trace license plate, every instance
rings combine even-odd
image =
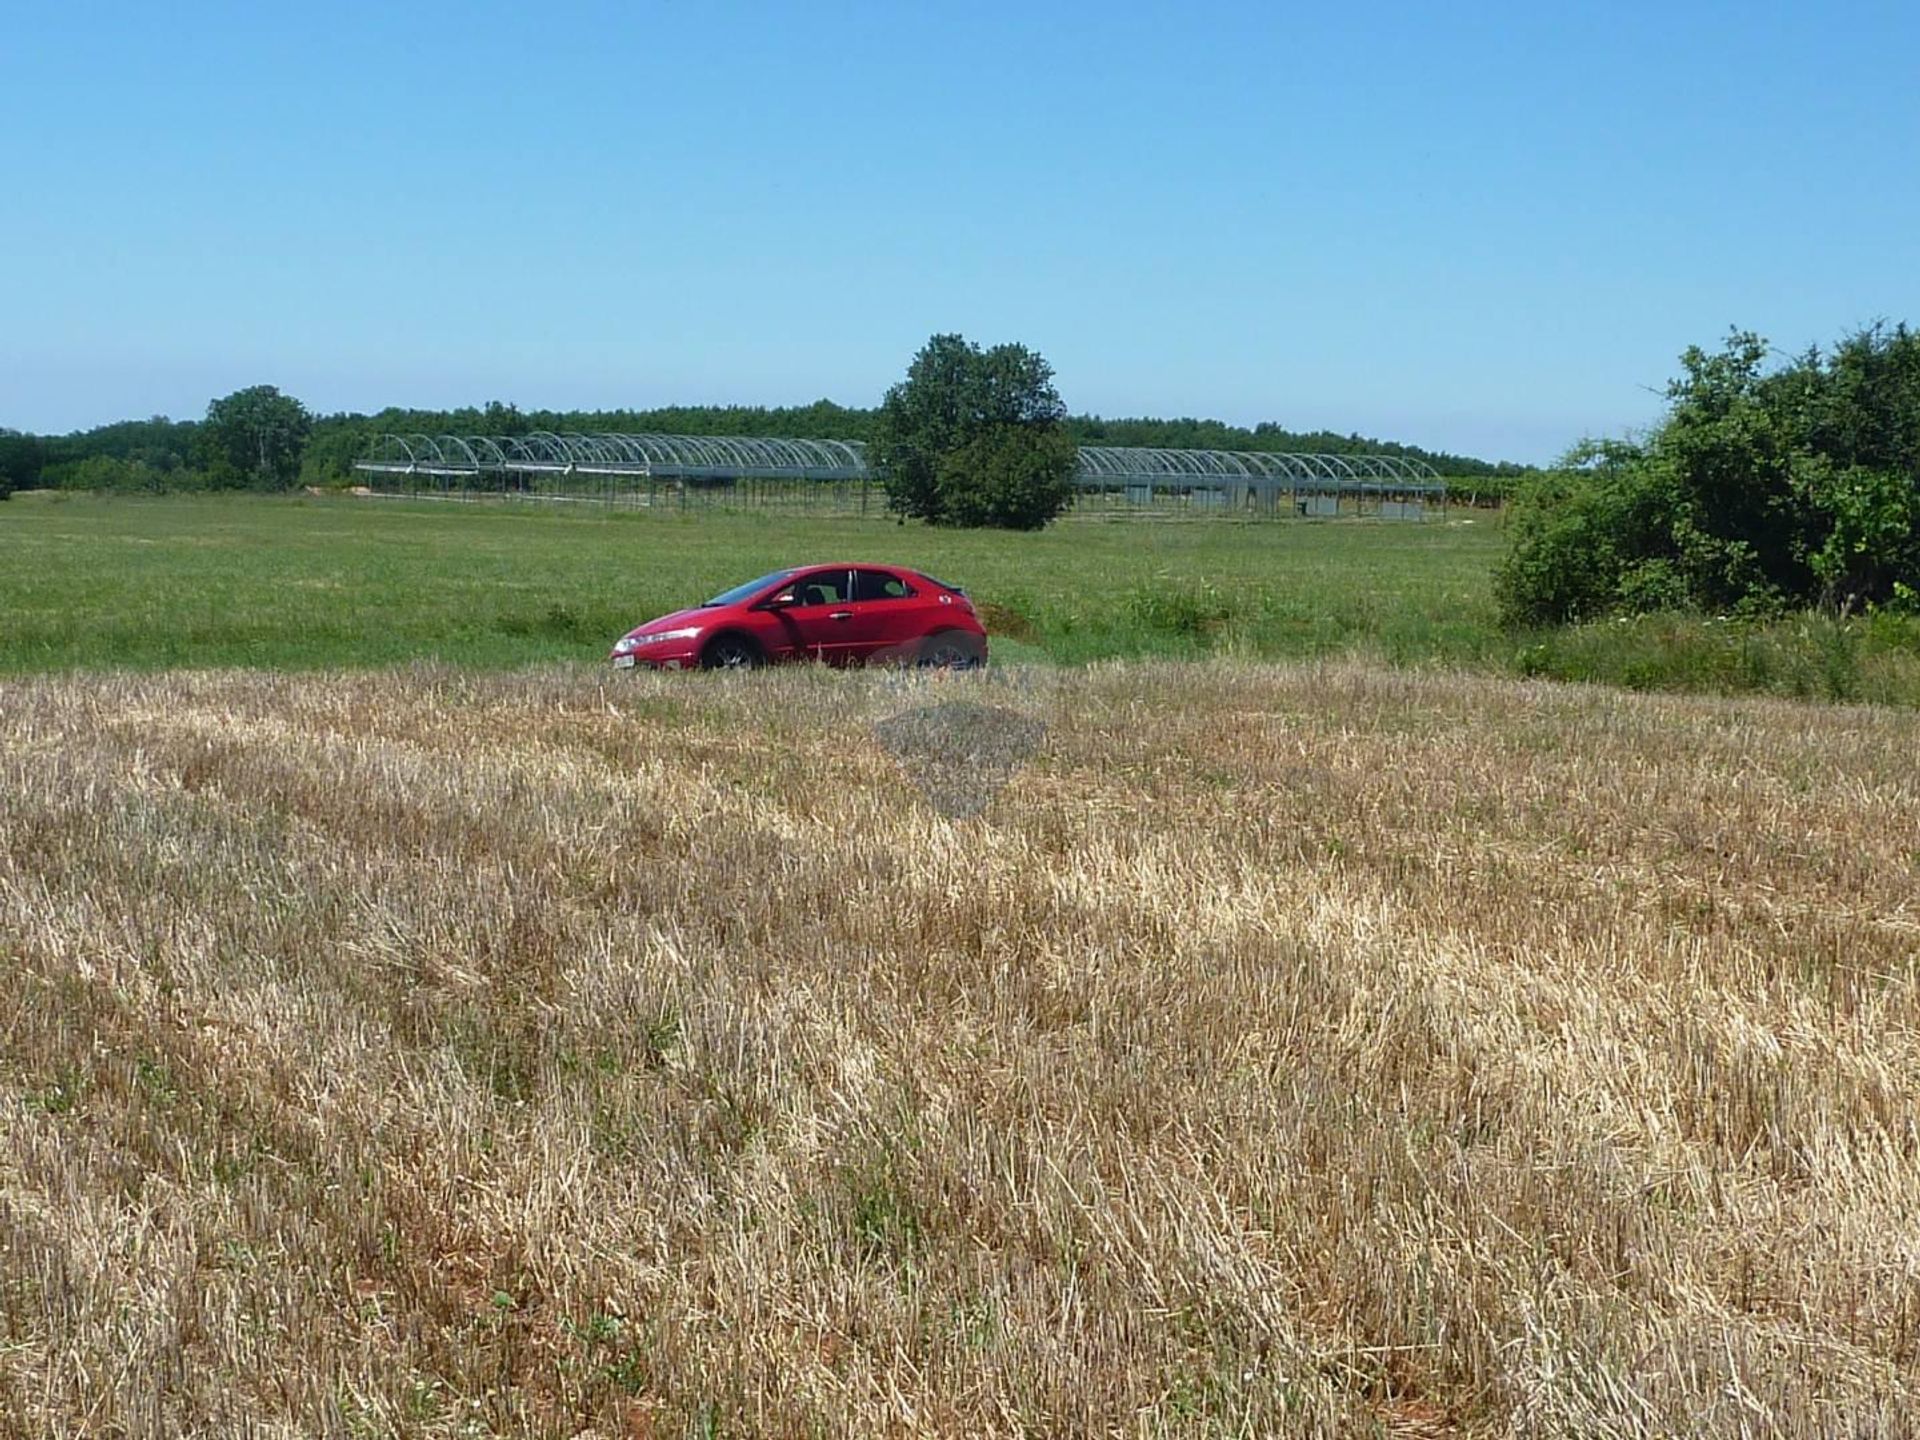
[[[617,669],[624,669],[633,668],[636,663],[636,657],[629,655],[613,657],[613,667]]]

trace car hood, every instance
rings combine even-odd
[[[677,611],[644,623],[627,633],[637,635],[657,633],[663,631],[710,624],[720,611],[716,609],[695,607]]]

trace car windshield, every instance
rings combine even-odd
[[[723,592],[704,602],[702,608],[707,608],[737,604],[751,597],[762,589],[782,580],[795,573],[791,568],[769,573]]]

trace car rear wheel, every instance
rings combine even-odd
[[[920,644],[917,660],[920,665],[928,668],[959,669],[973,668],[984,663],[984,652],[977,638],[961,631],[947,631],[926,637]]]
[[[710,642],[702,652],[701,664],[704,669],[752,669],[764,663],[763,653],[753,641],[741,636],[723,635]]]

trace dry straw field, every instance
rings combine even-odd
[[[21,1436],[336,1435],[1895,1435],[1912,1430],[1920,1383],[1919,715],[1885,711],[1663,698],[1361,668],[1198,663],[925,682],[825,672],[622,680],[567,668],[490,678],[434,669],[295,678],[233,672],[0,683],[0,1432]],[[976,817],[951,819],[926,804],[876,728],[938,701],[1016,713],[1036,750]]]

